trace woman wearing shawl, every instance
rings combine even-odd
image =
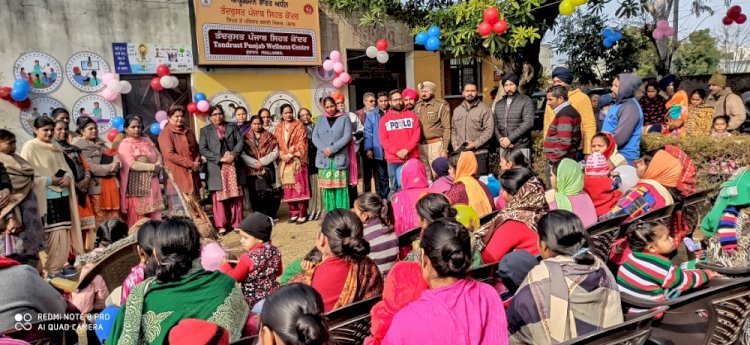
[[[305,127],[308,146],[308,155],[306,159],[308,168],[309,178],[308,178],[311,194],[310,202],[308,206],[308,220],[319,220],[323,212],[323,203],[321,191],[319,187],[319,182],[318,169],[315,164],[317,149],[313,143],[312,136],[315,124],[312,120],[312,115],[309,109],[301,108],[298,113],[298,119],[302,122]]]
[[[246,108],[242,106],[237,106],[234,111],[234,115],[238,129],[243,137],[244,137],[250,132],[251,128],[251,123],[248,118],[248,113]]]
[[[11,254],[18,254],[37,257],[40,251],[44,250],[44,230],[38,210],[38,204],[34,190],[34,168],[25,160],[15,153],[16,147],[16,139],[14,134],[4,129],[0,129],[0,161],[6,170],[12,186],[12,191],[8,204],[0,210],[0,229],[5,229],[5,237],[0,243],[0,256],[7,256]]]
[[[302,122],[296,119],[292,106],[284,103],[280,108],[282,116],[282,121],[276,128],[274,135],[278,143],[280,160],[279,167],[279,174],[283,190],[283,201],[288,203],[289,209],[291,214],[290,223],[304,224],[307,220],[307,209],[310,193],[308,181],[307,154],[308,149],[305,126]]]
[[[189,218],[175,217],[166,220],[157,227],[154,242],[154,260],[148,264],[155,270],[155,276],[147,279],[134,287],[114,322],[107,343],[122,345],[151,344],[166,344],[170,329],[182,319],[193,318],[209,321],[226,329],[230,335],[230,341],[237,341],[240,337],[249,313],[249,308],[238,285],[232,278],[218,271],[210,272],[203,269],[200,263],[200,243],[198,230]]]
[[[665,107],[666,109],[665,124],[662,130],[662,134],[670,134],[676,136],[684,136],[685,132],[684,125],[687,120],[689,112],[689,97],[684,90],[677,91],[679,85],[679,81],[675,75],[668,75],[659,81],[659,86],[670,98]]]
[[[72,179],[74,175],[67,163],[62,150],[52,142],[54,127],[54,121],[47,117],[40,117],[34,120],[35,138],[25,143],[20,155],[24,159],[30,164],[34,172],[34,191],[38,204],[38,210],[44,226],[46,247],[46,261],[43,266],[48,275],[53,276],[60,273],[67,260],[72,246],[75,255],[84,253],[74,184]]]
[[[590,196],[584,192],[584,175],[582,170],[580,164],[571,159],[564,159],[553,164],[550,174],[550,184],[552,188],[545,194],[550,210],[560,209],[572,212],[580,217],[585,228],[597,223],[597,217],[596,210]]]
[[[431,166],[434,173],[434,178],[435,178],[430,186],[430,193],[434,193],[443,194],[449,191],[453,184],[453,180],[449,172],[449,159],[446,157],[438,157],[432,162]]]
[[[442,218],[429,225],[424,232],[420,245],[422,252],[419,259],[423,277],[426,279],[429,289],[423,292],[417,300],[411,302],[396,313],[381,344],[463,344],[468,345],[491,344],[508,344],[508,332],[505,312],[500,298],[496,290],[491,286],[467,277],[467,273],[472,260],[470,233],[462,225],[451,219]]]
[[[395,223],[394,229],[397,236],[398,236],[420,225],[419,218],[415,208],[417,203],[421,197],[429,192],[429,186],[424,165],[417,159],[410,159],[402,165],[401,172],[400,183],[402,190],[394,194],[392,198]]]
[[[253,210],[264,214],[275,219],[278,208],[279,201],[276,197],[274,190],[274,186],[276,182],[276,171],[274,163],[279,155],[278,144],[274,136],[263,127],[261,118],[257,115],[250,118],[251,130],[244,138],[244,151],[241,157],[247,167],[248,175],[248,188],[250,191],[250,200]]]
[[[81,150],[81,155],[89,166],[92,179],[88,186],[88,192],[93,208],[96,224],[100,224],[108,219],[120,219],[120,194],[116,174],[120,171],[121,164],[117,152],[108,148],[105,142],[98,137],[98,130],[96,122],[88,117],[78,117],[77,122],[77,131],[79,135],[72,143]]]
[[[531,171],[525,168],[513,168],[507,170],[501,175],[500,180],[502,187],[502,196],[507,202],[506,207],[502,209],[486,231],[479,231],[475,232],[477,250],[481,251],[482,260],[486,263],[498,262],[508,253],[514,250],[525,250],[534,256],[539,256],[537,229],[538,220],[550,210],[544,197],[544,187]]]
[[[160,133],[158,139],[159,147],[164,157],[165,168],[169,171],[180,192],[190,195],[196,195],[200,188],[200,180],[199,173],[201,162],[198,144],[193,130],[189,128],[186,123],[186,111],[180,107],[172,107],[168,113],[168,123]]]
[[[704,235],[708,238],[707,259],[709,263],[729,268],[750,266],[750,216],[748,207],[750,206],[750,171],[743,169],[735,178],[722,184],[718,197],[712,209],[702,220],[701,227]]]
[[[162,158],[153,142],[149,139],[142,136],[143,127],[140,118],[131,115],[125,118],[125,137],[118,146],[118,153],[122,163],[120,191],[121,199],[121,208],[129,228],[141,218],[159,219],[161,212],[164,208],[161,189],[158,179],[158,175],[162,168]]]
[[[324,207],[328,211],[338,208],[350,208],[348,186],[350,181],[349,174],[351,173],[356,175],[356,171],[352,172],[348,170],[350,165],[352,133],[351,126],[348,116],[342,116],[343,114],[337,110],[334,98],[326,97],[323,101],[325,112],[318,120],[313,130],[313,143],[317,149],[316,166],[319,170],[319,186],[322,190]]]
[[[303,283],[311,286],[322,295],[326,313],[353,303],[382,294],[383,289],[383,279],[377,266],[368,256],[370,250],[370,246],[363,236],[363,226],[359,218],[351,211],[343,209],[335,209],[327,213],[323,221],[316,240],[316,248],[321,256],[321,261],[315,264],[312,268],[306,269],[291,279],[290,283]]]
[[[205,157],[207,162],[207,186],[211,196],[213,209],[214,223],[220,234],[224,234],[227,230],[238,227],[243,218],[243,194],[242,187],[245,183],[245,175],[238,172],[244,171],[240,159],[243,148],[243,140],[235,124],[225,122],[223,108],[219,105],[214,105],[209,109],[210,123],[200,129],[199,147],[201,155]]]
[[[614,136],[610,133],[606,132],[600,132],[595,135],[592,139],[592,152],[598,152],[603,154],[609,161],[613,167],[615,167],[623,165],[627,165],[627,161],[623,156],[618,153],[616,143]]]
[[[614,277],[603,262],[590,253],[587,247],[588,235],[578,217],[573,213],[562,210],[554,210],[541,218],[538,226],[539,248],[543,261],[531,270],[515,295],[507,311],[508,329],[511,344],[532,344],[537,345],[558,344],[623,322],[623,317],[619,291]]]
[[[711,133],[713,117],[715,110],[714,106],[705,103],[707,95],[706,91],[699,88],[692,91],[690,95],[690,105],[688,114],[684,128],[685,128],[686,135],[695,136],[707,136]]]
[[[69,138],[68,123],[64,121],[57,121],[55,127],[55,143],[61,147],[65,155],[65,159],[70,169],[74,175],[76,198],[78,202],[78,209],[84,246],[84,251],[89,251],[93,249],[96,236],[96,222],[92,205],[88,192],[88,188],[92,178],[89,165],[84,159],[81,154],[81,150],[76,146],[71,145],[67,140]]]
[[[478,164],[474,153],[470,151],[451,154],[449,171],[454,183],[446,195],[453,205],[458,204],[468,204],[477,214],[480,217],[493,211],[494,205],[492,195],[488,188],[475,177],[478,168]]]

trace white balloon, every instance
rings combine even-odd
[[[384,51],[381,51],[377,53],[377,61],[382,64],[383,64],[387,63],[389,59],[389,55],[388,53]]]
[[[172,82],[169,76],[164,76],[160,78],[160,83],[163,88],[171,88],[171,82]]]
[[[106,86],[108,90],[114,93],[120,93],[122,89],[122,87],[119,80],[109,80],[108,82],[107,80]]]
[[[170,88],[175,88],[179,85],[179,81],[177,77],[172,75],[169,75],[171,83]]]
[[[376,58],[378,54],[378,51],[376,47],[374,46],[370,46],[366,48],[366,54],[368,58]]]
[[[123,94],[128,94],[132,89],[132,84],[127,81],[120,81],[121,89],[120,93],[121,92]]]
[[[622,181],[621,185],[619,189],[620,191],[625,192],[637,184],[639,179],[635,167],[628,165],[623,166],[619,166],[613,170],[619,172]]]

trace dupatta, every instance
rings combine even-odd
[[[557,168],[556,175],[557,189],[555,187],[554,198],[558,208],[564,210],[572,212],[573,211],[573,207],[569,197],[579,194],[584,190],[584,174],[579,164],[573,160],[566,158],[561,161]]]
[[[332,310],[338,309],[353,303],[374,297],[380,295],[383,291],[383,278],[377,266],[368,256],[359,261],[351,260],[348,273],[341,293],[337,301]],[[290,280],[289,283],[303,283],[312,287],[312,280],[317,266],[301,273]]]
[[[276,126],[274,135],[278,144],[280,156],[291,154],[295,156],[288,162],[279,159],[279,173],[282,185],[295,185],[295,176],[300,170],[303,164],[307,164],[308,151],[306,130],[304,124],[300,121],[295,119],[291,123],[291,127],[288,132],[288,140],[285,139],[285,128],[287,123],[283,122]]]
[[[419,217],[416,211],[416,205],[420,198],[429,192],[429,185],[424,165],[418,159],[410,159],[402,165],[401,174],[401,178],[402,190],[394,194],[392,198],[395,224],[395,232],[398,236],[419,225]]]
[[[0,211],[0,219],[4,217],[15,210],[34,188],[34,169],[31,164],[16,154],[9,155],[0,152],[0,161],[5,167],[8,173],[12,187],[12,195],[11,193],[9,204]],[[16,214],[17,218],[20,215]]]
[[[654,156],[647,168],[641,180],[653,180],[666,187],[676,188],[682,176],[682,172],[683,168],[679,160],[664,150],[659,150]]]
[[[262,130],[261,134],[256,145],[255,133],[252,131],[245,136],[245,144],[244,149],[247,155],[257,160],[259,160],[272,152],[278,147],[278,143],[274,136],[266,130]],[[248,167],[250,174],[255,175],[263,174],[264,169],[257,169],[254,167]]]
[[[465,151],[460,154],[455,173],[455,183],[460,182],[464,184],[469,201],[469,205],[480,217],[489,213],[492,212],[492,206],[490,203],[484,190],[474,176],[477,172],[478,168],[478,164],[474,153],[470,151]]]
[[[126,198],[127,198],[127,189],[130,170],[132,166],[140,156],[147,156],[149,164],[154,164],[159,161],[160,156],[153,142],[149,139],[143,137],[135,138],[127,137],[120,142],[118,148],[118,152],[122,165],[120,172],[120,203],[121,211],[124,215],[128,213]],[[152,193],[150,196],[138,197],[139,208],[152,212],[163,208],[161,189],[157,179],[151,177]]]

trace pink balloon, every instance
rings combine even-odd
[[[228,255],[219,244],[215,242],[213,242],[204,246],[201,251],[201,264],[205,270],[210,271],[215,271],[219,269],[221,260]]]
[[[340,62],[335,62],[333,68],[334,72],[337,74],[339,74],[343,72],[344,71],[344,67],[342,63]]]
[[[117,93],[113,92],[106,88],[104,89],[103,89],[100,95],[109,101],[114,101],[119,95],[119,93]]]
[[[329,71],[333,70],[334,62],[331,60],[325,60],[323,63],[323,68],[325,71]]]
[[[113,73],[105,73],[102,78],[103,83],[105,83],[110,80],[117,80],[117,74]]]
[[[163,120],[161,121],[160,122],[160,128],[163,129],[164,129],[165,125],[166,126],[168,122],[168,120]]]
[[[333,78],[332,85],[337,88],[341,88],[343,86],[343,82],[338,77],[334,79]]]
[[[340,62],[341,60],[341,55],[339,51],[335,50],[331,52],[329,56],[330,60],[334,62]]]
[[[167,113],[168,112],[161,110],[157,112],[156,111],[155,118],[158,122],[162,122],[167,120],[168,118]]]
[[[197,103],[198,110],[202,112],[206,112],[209,110],[210,106],[209,102],[205,100],[202,100]]]
[[[352,78],[350,74],[346,72],[342,72],[339,76],[338,78],[345,84],[349,84],[352,80]]]
[[[652,37],[657,40],[660,40],[665,37],[664,36],[662,32],[658,29],[657,29],[652,32]]]

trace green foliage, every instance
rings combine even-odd
[[[708,29],[693,32],[690,34],[687,41],[681,44],[677,51],[675,59],[675,64],[678,70],[678,74],[687,76],[691,75],[708,74],[716,72],[718,68],[718,64],[721,58],[721,52],[716,46],[716,40],[710,33]]]

